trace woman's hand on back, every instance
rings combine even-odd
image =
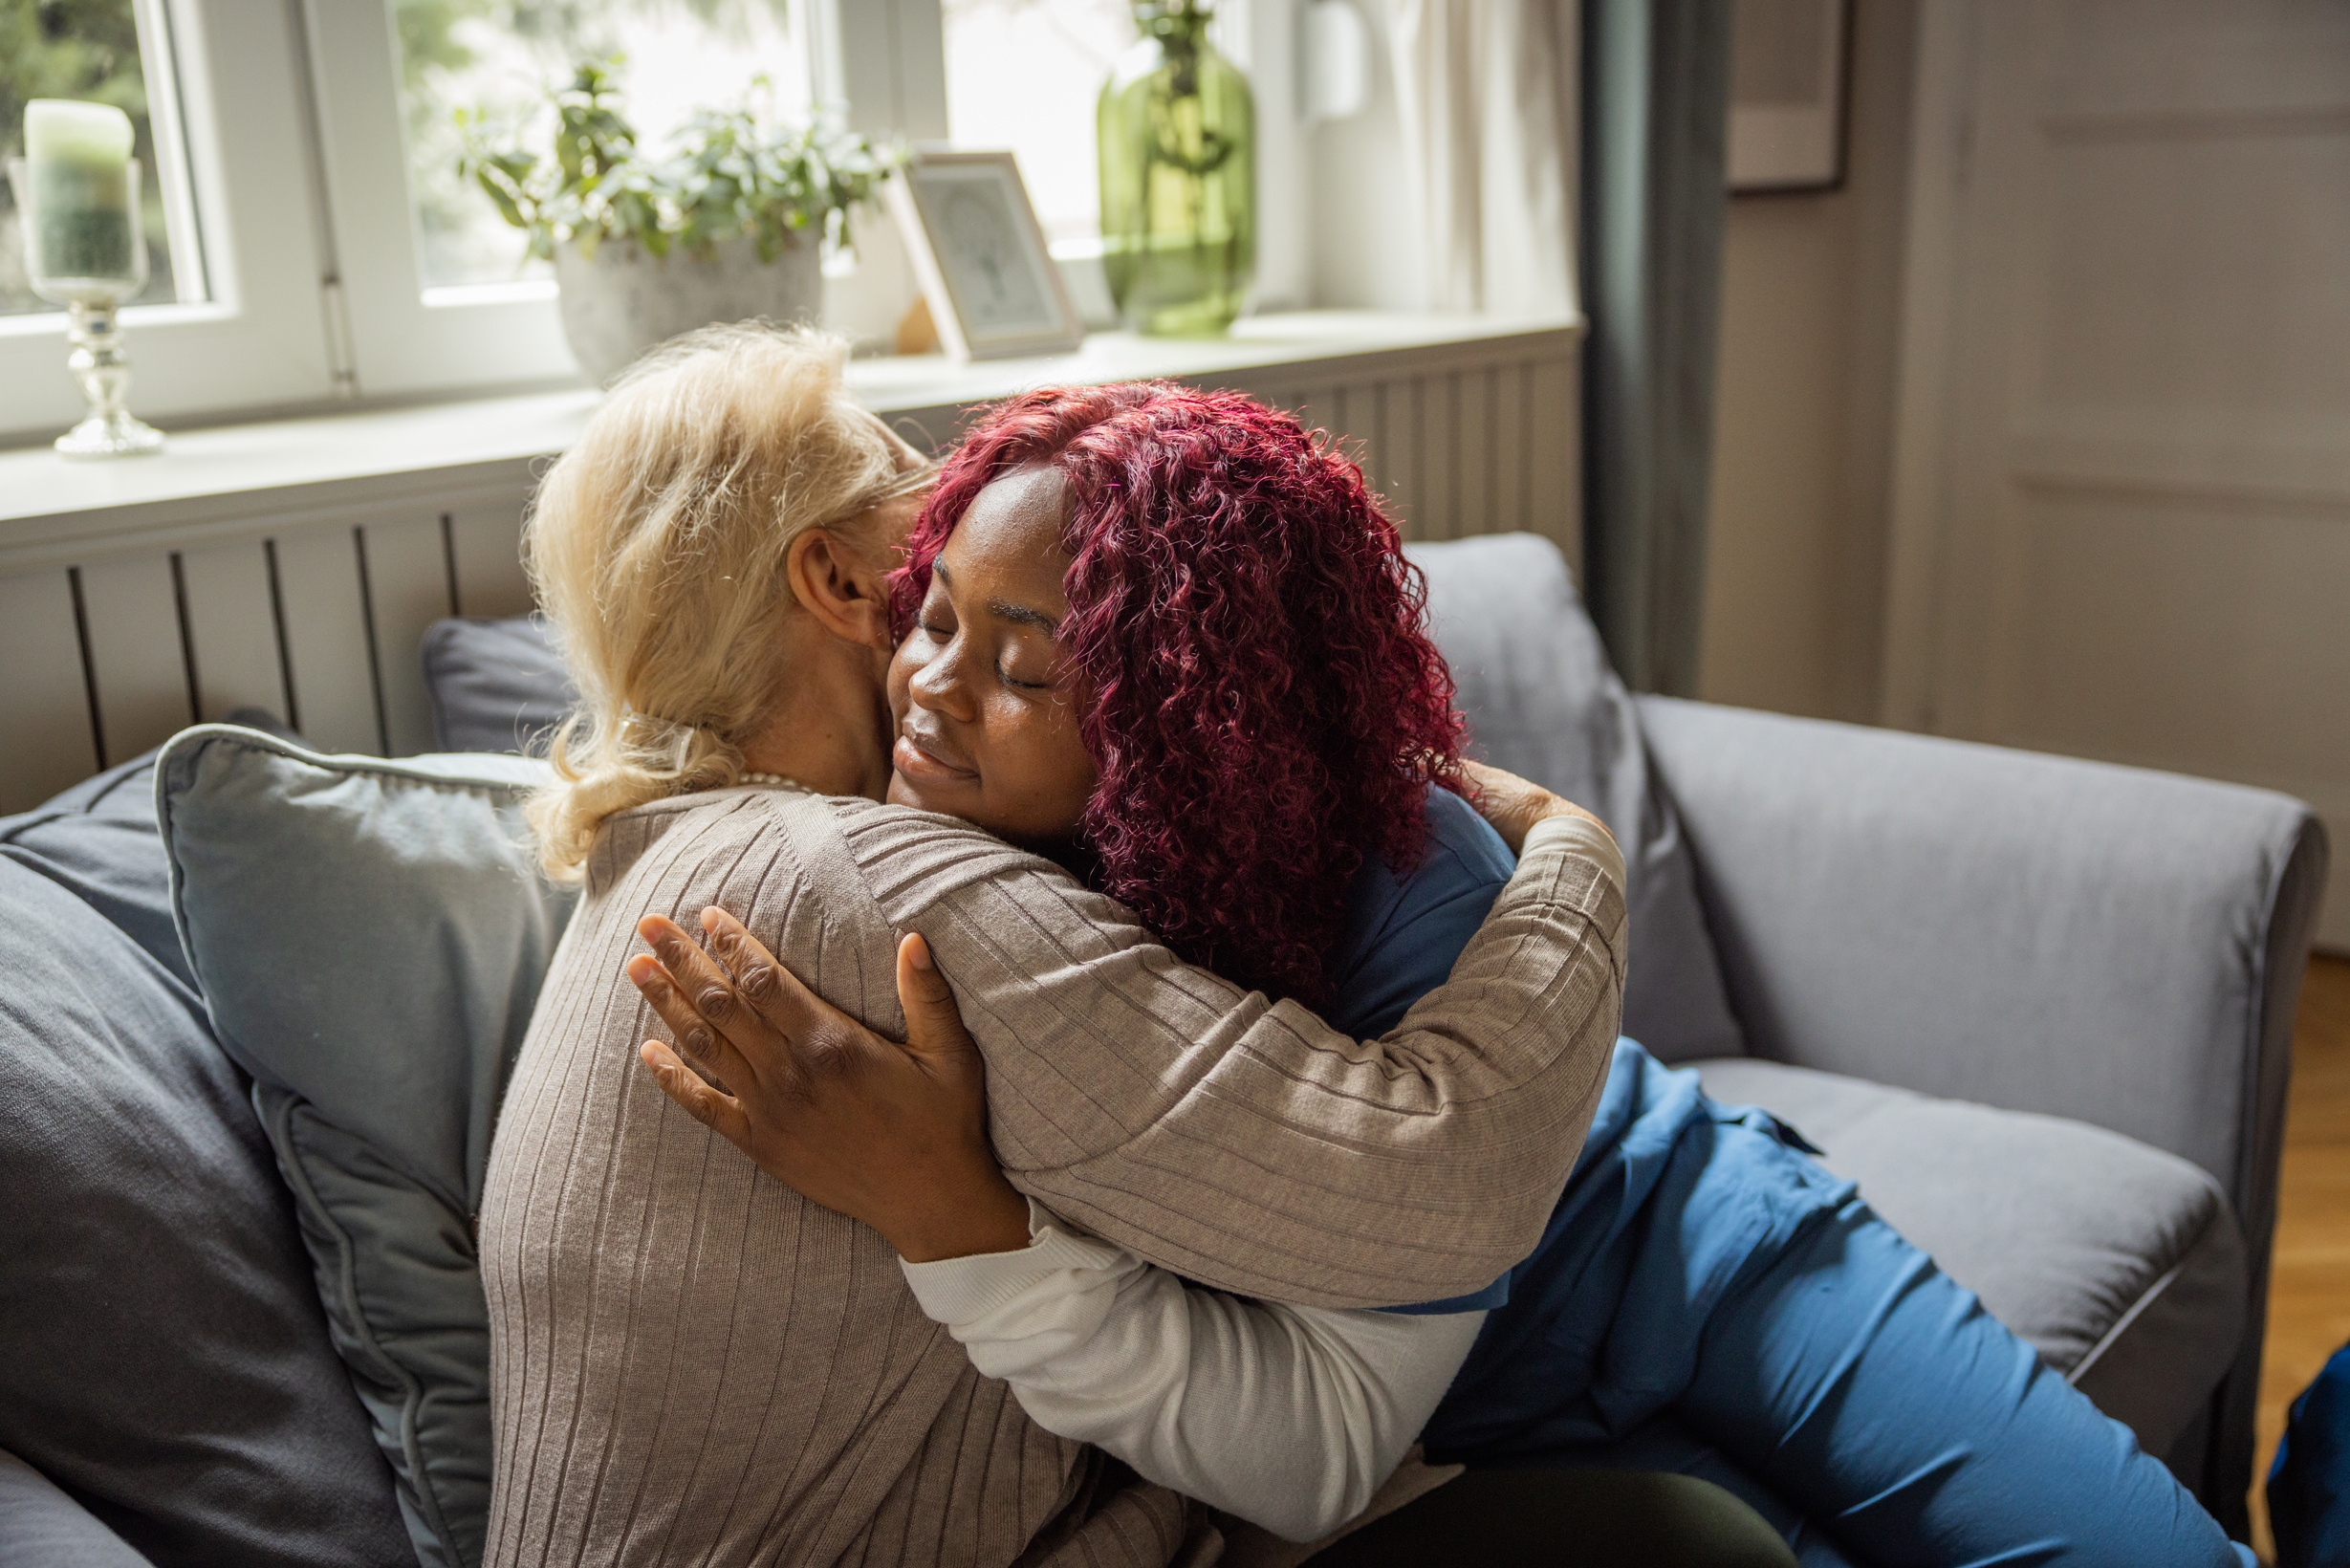
[[[1545,789],[1512,773],[1464,758],[1460,764],[1463,777],[1469,786],[1469,799],[1505,841],[1512,854],[1522,853],[1526,837],[1534,824],[1546,818],[1560,816],[1580,817],[1597,823],[1599,818]]]
[[[665,917],[647,916],[638,929],[654,952],[630,959],[625,971],[672,1032],[676,1046],[648,1038],[640,1054],[670,1099],[741,1148],[763,1169],[813,1201],[874,1227],[910,1262],[1015,1250],[1029,1245],[1027,1203],[1003,1176],[987,1137],[984,1063],[921,936],[909,935],[899,944],[897,981],[910,1037],[903,1046],[878,1034],[813,993],[731,916],[714,907],[702,911],[710,953]]]

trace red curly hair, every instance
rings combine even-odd
[[[931,564],[980,490],[1006,471],[1041,463],[1065,481],[1068,616],[1059,638],[1085,695],[1079,732],[1099,777],[1078,828],[1094,885],[1128,904],[1176,952],[1249,986],[1322,1006],[1332,998],[1325,958],[1340,935],[1352,881],[1370,856],[1408,871],[1425,851],[1425,790],[1431,780],[1456,789],[1465,724],[1453,710],[1451,675],[1425,628],[1425,583],[1355,464],[1309,436],[1296,420],[1242,396],[1141,383],[1030,392],[993,407],[947,461],[893,579],[892,613],[903,634],[928,587]]]

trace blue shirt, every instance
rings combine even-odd
[[[1364,867],[1350,894],[1347,921],[1333,965],[1336,998],[1328,1022],[1359,1039],[1379,1036],[1396,1026],[1414,1003],[1446,981],[1456,959],[1484,920],[1516,864],[1506,844],[1467,801],[1448,791],[1430,785],[1425,809],[1431,836],[1421,864],[1402,879],[1381,861]],[[1408,1314],[1434,1314],[1494,1309],[1509,1299],[1509,1277],[1505,1276],[1477,1294],[1389,1310]]]

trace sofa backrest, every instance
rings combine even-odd
[[[1626,855],[1631,932],[1622,1031],[1668,1062],[1744,1053],[1696,890],[1694,867],[1676,810],[1650,765],[1634,703],[1611,665],[1556,545],[1536,535],[1516,533],[1407,547],[1407,554],[1427,577],[1430,624],[1457,682],[1459,706],[1472,728],[1472,754],[1547,787],[1602,817]]]

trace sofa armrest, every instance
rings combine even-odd
[[[1680,806],[1730,995],[1754,1054],[1932,1094],[2099,1123],[2193,1161],[2220,1181],[2252,1229],[2265,1236],[2294,1010],[2326,861],[2324,832],[2302,803],[2271,792],[1919,736],[1643,696],[1641,715],[1661,780]]]
[[[2291,1029],[2328,859],[2323,828],[2302,803],[2269,792],[1937,739],[1646,697],[1639,705],[1659,784],[1677,800],[1732,1007],[1754,1054],[1948,1098],[2068,1117],[2113,1129],[2192,1161],[2220,1182],[2243,1228],[2251,1291],[2233,1368],[2171,1462],[2230,1531],[2245,1531]]]

